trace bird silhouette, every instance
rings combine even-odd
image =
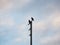
[[[28,20],[29,24],[28,25],[32,23],[30,22],[32,21]]]
[[[32,21],[34,21],[34,19],[35,18],[31,17]]]

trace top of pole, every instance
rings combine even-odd
[[[31,20],[28,20],[29,24],[28,25],[32,23],[33,20],[34,22],[34,18],[32,17],[31,16]]]

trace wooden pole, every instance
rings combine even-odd
[[[30,45],[32,45],[32,22],[31,20],[30,29],[31,29],[30,32]]]
[[[29,19],[29,24],[27,25],[30,25],[30,30],[29,28],[30,32],[30,45],[32,45],[32,21],[34,21],[33,17],[31,17],[31,22]]]

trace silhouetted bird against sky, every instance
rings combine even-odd
[[[32,21],[34,21],[34,19],[35,18],[31,17]]]
[[[32,17],[31,16],[31,20],[28,20],[29,24],[28,25],[32,23],[33,20],[34,22],[34,18]]]
[[[31,23],[30,19],[28,22],[30,23],[27,25],[31,24]]]

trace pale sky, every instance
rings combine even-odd
[[[0,0],[0,45],[30,45],[29,35],[29,31],[28,20],[31,18],[29,17],[34,17],[33,28],[33,45],[60,45],[60,0]]]

